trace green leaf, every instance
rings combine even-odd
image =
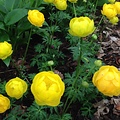
[[[17,22],[25,16],[27,15],[28,10],[27,9],[17,8],[19,9],[15,9],[7,14],[5,17],[4,21],[6,25],[10,25],[16,23]]]
[[[5,30],[5,28],[3,22],[0,22],[0,29]]]
[[[11,64],[10,63],[11,57],[9,57],[4,60],[3,61],[7,67]]]
[[[106,3],[108,3],[108,0],[98,0],[97,6],[101,6]]]

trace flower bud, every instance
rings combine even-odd
[[[98,38],[96,34],[92,34],[92,38],[93,40],[97,40],[97,38]]]
[[[54,62],[52,60],[47,62],[48,66],[53,66],[54,64]]]
[[[101,60],[97,60],[94,62],[95,66],[101,67],[100,66],[102,65],[102,61]]]
[[[89,87],[89,83],[85,81],[82,81],[82,86],[86,88],[88,88]]]

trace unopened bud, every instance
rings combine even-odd
[[[86,88],[88,88],[89,87],[89,83],[85,81],[82,81],[82,86]]]
[[[48,66],[53,66],[54,64],[54,62],[52,60],[47,62]]]
[[[96,34],[92,34],[92,39],[97,40],[97,38],[98,38]]]
[[[102,61],[101,60],[97,60],[94,62],[95,66],[101,67],[100,66],[102,65]]]

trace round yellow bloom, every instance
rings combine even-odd
[[[67,1],[65,0],[54,0],[53,4],[54,4],[57,9],[62,10],[66,10],[67,8]]]
[[[27,17],[30,23],[34,25],[34,26],[41,27],[42,27],[43,24],[45,20],[43,13],[42,13],[37,10],[29,10],[28,13],[28,17]]]
[[[120,71],[118,71],[118,69],[116,67],[107,65],[105,66],[103,66],[96,72],[95,73],[93,76],[92,83],[93,81],[93,83],[101,93],[105,94],[104,95],[112,97],[112,96],[116,96],[120,95]]]
[[[112,17],[114,18],[110,19],[110,21],[113,25],[117,25],[118,21],[119,21],[118,17]]]
[[[113,3],[116,1],[114,0],[108,0],[108,2]]]
[[[67,0],[72,3],[77,3],[78,0]]]
[[[103,6],[103,10],[101,10],[101,13],[107,17],[109,19],[110,19],[116,16],[117,14],[116,8],[115,8],[114,4],[106,4],[106,2]]]
[[[4,113],[6,110],[10,108],[10,100],[6,97],[1,94],[0,95],[0,113]]]
[[[0,42],[0,59],[4,60],[5,59],[11,55],[13,53],[12,46],[11,44],[5,41],[4,42]]]
[[[27,89],[27,83],[23,80],[18,77],[17,77],[15,78],[14,78],[10,80],[6,83],[5,87],[7,94],[11,97],[13,97],[17,99],[20,99],[26,91]]]
[[[120,2],[115,2],[115,4],[114,5],[117,11],[117,14],[120,14]]]
[[[69,26],[70,27],[69,32],[71,35],[81,37],[85,37],[89,35],[94,32],[95,28],[94,25],[94,21],[93,20],[89,20],[91,19],[87,17],[74,17],[76,18],[72,18],[70,21]]]
[[[48,72],[44,71],[39,73],[34,77],[33,82],[31,86],[31,90],[33,95],[34,95],[35,100],[38,105],[44,105],[53,106],[57,106],[60,102],[61,96],[63,95],[65,88],[65,86],[59,75],[54,73],[51,71]]]
[[[55,0],[44,0],[44,2],[51,3],[55,2],[53,1]]]

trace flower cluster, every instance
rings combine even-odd
[[[35,100],[38,105],[42,105],[57,106],[60,102],[61,96],[63,95],[65,88],[65,86],[59,75],[54,73],[51,71],[44,71],[39,73],[34,77],[33,82],[31,86],[31,90],[33,95],[34,95]]]
[[[108,65],[100,67],[100,69],[96,72],[94,73],[92,81],[93,83],[101,93],[105,94],[104,95],[112,97],[112,96],[116,96],[120,95],[120,71],[118,71],[118,69],[116,67]]]
[[[5,59],[10,56],[13,52],[12,47],[12,45],[6,41],[2,42],[0,42],[0,59],[4,60]]]
[[[72,18],[70,21],[69,26],[70,27],[69,32],[71,35],[79,37],[85,37],[93,33],[95,29],[94,25],[94,21],[87,17],[74,17],[76,18]]]
[[[117,24],[119,20],[117,16],[118,15],[120,14],[120,2],[113,2],[113,0],[111,4],[106,4],[106,2],[103,6],[103,10],[101,10],[101,13],[107,17],[112,24],[116,25]],[[113,3],[113,4],[112,5],[112,3]]]
[[[59,10],[66,10],[67,8],[67,0],[48,0],[44,0],[44,2],[51,3]],[[68,0],[69,2],[73,3],[77,3],[78,0]]]

